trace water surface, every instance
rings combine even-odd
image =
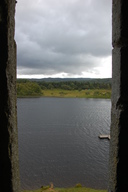
[[[28,98],[26,99],[18,99],[18,111],[19,145],[20,165],[21,183],[22,189],[34,189],[39,188],[43,185],[47,185],[51,182],[53,182],[54,186],[61,187],[66,187],[73,186],[77,183],[80,183],[85,186],[100,189],[107,189],[108,168],[109,146],[109,140],[101,140],[98,138],[99,134],[109,134],[110,130],[110,113],[111,103],[109,99],[90,99],[68,98]]]

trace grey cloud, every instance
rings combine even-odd
[[[16,21],[16,39],[18,46],[18,66],[21,71],[26,74],[49,74],[54,73],[54,74],[63,72],[70,74],[82,74],[82,71],[92,71],[99,64],[95,61],[101,58],[107,57],[111,55],[111,0],[69,0],[46,0],[29,1],[22,0],[17,4]]]

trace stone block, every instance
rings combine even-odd
[[[9,192],[18,192],[20,191],[19,178],[19,169],[18,146],[18,133],[17,126],[16,103],[16,45],[14,40],[15,22],[14,18],[15,14],[15,0],[4,0],[0,1],[0,119],[1,117],[0,126],[1,135],[0,142],[0,150],[1,154],[0,161],[0,178],[1,180],[0,191]]]
[[[112,27],[113,25],[112,32],[112,43],[113,47],[118,47],[127,46],[128,44],[128,14],[128,1],[126,0],[113,0],[112,13],[113,11],[112,16]]]

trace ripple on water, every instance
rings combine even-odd
[[[107,188],[108,166],[109,144],[109,140],[101,140],[98,138],[99,134],[109,134],[110,116],[110,109],[111,105],[110,100],[96,99],[81,99],[59,98],[32,98],[30,99],[18,99],[18,117],[19,139],[20,169],[22,189],[26,189],[37,188],[43,185],[47,185],[51,182],[53,182],[55,186],[62,187],[72,186],[79,182],[88,187],[99,188]]]

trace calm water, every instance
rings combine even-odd
[[[30,98],[28,99],[18,99],[18,117],[19,139],[20,172],[21,176],[21,183],[22,189],[34,189],[39,188],[43,185],[48,185],[51,181],[55,185],[53,186],[62,187],[74,186],[76,183],[80,183],[85,186],[95,188],[107,188],[108,167],[109,147],[109,140],[101,140],[98,138],[99,134],[109,134],[110,130],[110,112],[111,104],[110,100],[100,99],[89,99],[67,98]]]

